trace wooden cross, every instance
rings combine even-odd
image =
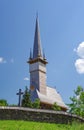
[[[18,106],[21,107],[21,96],[23,93],[21,89],[20,88],[18,93],[15,94],[19,96]]]

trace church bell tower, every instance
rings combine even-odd
[[[38,16],[36,17],[36,21],[35,32],[34,39],[33,54],[31,50],[30,51],[30,55],[28,63],[29,63],[30,80],[30,88],[32,102],[33,100],[34,102],[37,97],[38,99],[37,90],[41,93],[41,94],[46,95],[46,64],[48,63],[46,59],[44,54],[43,53],[41,45],[40,34],[39,27]]]

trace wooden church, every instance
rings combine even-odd
[[[33,103],[36,99],[39,99],[40,100],[41,108],[51,108],[54,103],[57,103],[58,106],[60,106],[61,110],[66,111],[67,109],[67,107],[63,101],[59,93],[54,88],[47,86],[46,81],[46,66],[48,63],[45,57],[45,56],[42,51],[40,36],[39,25],[38,21],[38,17],[37,15],[36,19],[35,34],[34,39],[33,54],[30,49],[30,56],[28,61],[29,65],[30,79],[30,89],[31,99]]]

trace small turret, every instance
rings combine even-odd
[[[45,53],[43,49],[43,59],[46,61]]]
[[[29,60],[32,60],[32,52],[30,47],[30,55]]]

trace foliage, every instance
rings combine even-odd
[[[40,108],[40,100],[38,99],[36,99],[35,102],[32,103],[32,107],[35,108]]]
[[[84,91],[82,87],[80,86],[79,85],[75,91],[74,89],[74,94],[76,94],[72,97],[70,97],[70,99],[72,103],[70,104],[68,104],[70,108],[69,112],[75,114],[79,115],[80,116],[84,117]]]
[[[52,107],[53,110],[60,111],[61,109],[57,104],[56,102],[55,102]]]
[[[2,121],[1,119],[0,124],[0,130],[83,130],[84,128],[84,124],[80,124],[75,122],[72,123],[72,125],[59,124],[47,123],[43,123],[28,121],[13,121],[15,120],[9,121],[10,120],[4,121],[5,120]]]
[[[0,106],[8,106],[7,100],[3,99],[0,99]]]
[[[25,90],[25,91],[23,95],[22,102],[22,107],[32,107],[32,104],[30,98],[30,93],[26,85]]]
[[[25,91],[23,95],[22,102],[22,107],[26,107],[35,108],[40,108],[40,100],[38,99],[35,100],[35,102],[31,102],[30,97],[30,93],[26,85],[25,90]]]

